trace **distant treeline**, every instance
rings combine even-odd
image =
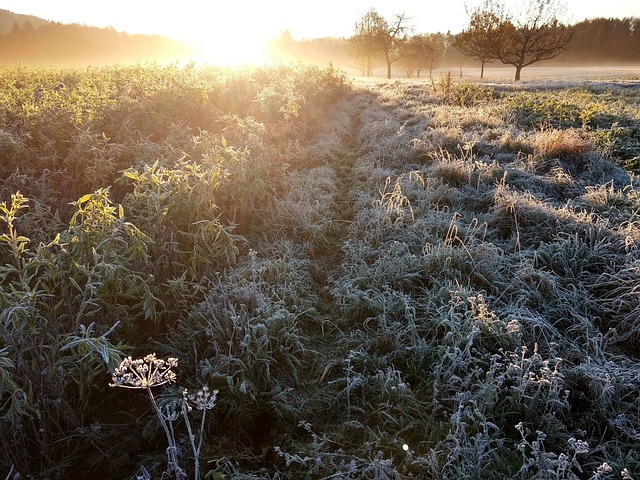
[[[549,63],[578,64],[617,64],[640,63],[640,18],[635,17],[622,19],[608,18],[598,18],[585,20],[572,26],[573,36],[567,50]],[[292,38],[288,32],[284,32],[279,38],[273,40],[271,46],[275,57],[283,60],[307,62],[322,65],[331,62],[340,67],[350,66],[358,69],[358,61],[349,57],[349,39],[332,37],[309,39],[298,41]],[[429,35],[442,43],[442,54],[435,66],[444,66],[451,67],[460,66],[463,61],[466,67],[476,62],[471,59],[463,59],[462,55],[454,45],[455,35],[450,33]]]
[[[119,32],[112,28],[100,28],[83,25],[47,22],[36,26],[29,20],[21,23],[15,22],[10,30],[0,35],[0,64],[10,65],[18,63],[31,66],[80,67],[114,64],[129,64],[148,61],[171,62],[194,56],[194,47],[160,35],[133,35]],[[640,63],[640,18],[633,17],[621,19],[609,18],[589,19],[573,25],[573,37],[566,51],[551,62],[555,63],[592,64]],[[358,61],[349,56],[349,39],[332,37],[296,40],[287,31],[271,42],[272,55],[277,60],[301,62],[324,66],[330,62],[341,68],[358,68]],[[442,53],[433,66],[468,66],[475,63],[472,59],[465,59],[454,45],[455,35],[438,33],[429,35],[442,45]]]
[[[565,62],[590,63],[640,63],[640,18],[634,17],[621,19],[607,18],[598,18],[583,21],[573,26],[573,35],[572,40],[567,49],[557,60]]]
[[[30,66],[78,67],[95,66],[111,64],[128,64],[148,61],[173,62],[190,55],[193,51],[189,45],[158,35],[132,35],[116,31],[112,28],[99,28],[76,24],[47,23],[35,28],[30,21],[20,24],[15,23],[9,32],[0,35],[0,64],[9,65],[19,63]]]

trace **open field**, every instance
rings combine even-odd
[[[56,71],[0,69],[0,478],[32,478],[395,479],[640,479],[640,178],[640,84],[636,81],[580,77],[576,83],[536,81],[471,83],[443,73],[432,80],[350,80],[334,69],[276,67],[236,70],[171,66]],[[127,356],[142,360],[117,367]]]
[[[523,68],[521,82],[568,81],[588,82],[612,80],[616,82],[640,81],[640,65],[609,65],[577,66],[540,66],[534,65]],[[485,67],[484,78],[480,79],[480,67],[463,65],[461,81],[513,83],[515,67],[502,65],[488,64]],[[449,72],[460,81],[460,68],[456,66],[435,68],[432,73],[432,77],[439,78]],[[423,70],[419,78],[413,78],[412,81],[423,82],[430,82],[428,70]],[[385,78],[386,72],[379,68],[374,71],[377,79]],[[396,69],[394,79],[401,79],[405,77],[404,73]],[[359,77],[354,68],[350,73],[359,80],[367,81],[367,77]]]
[[[599,81],[614,79],[640,79],[640,65],[576,66],[577,67],[554,66],[541,66],[533,65],[524,68],[522,71],[522,81],[539,80],[546,80],[544,79],[556,80]],[[512,81],[515,71],[514,67],[504,66],[493,66],[489,63],[485,68],[485,79],[489,81],[497,80],[506,81]],[[463,79],[480,80],[480,68],[463,68]],[[453,73],[458,73],[458,70],[452,69]]]

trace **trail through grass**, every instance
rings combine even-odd
[[[548,145],[549,133],[511,130],[521,143],[503,144],[485,133],[508,128],[509,104],[485,104],[470,110],[445,103],[424,88],[384,83],[357,94],[357,129],[346,145],[352,151],[335,179],[340,200],[348,193],[353,206],[348,227],[329,243],[340,243],[343,256],[330,262],[331,302],[322,295],[322,341],[311,342],[319,351],[319,383],[313,387],[321,404],[303,425],[314,443],[306,458],[280,452],[287,461],[304,465],[312,472],[330,468],[347,478],[376,474],[378,478],[402,478],[414,475],[435,478],[566,478],[595,477],[620,458],[635,458],[633,443],[638,431],[621,425],[638,413],[637,380],[633,380],[638,358],[628,341],[634,342],[634,321],[619,323],[617,313],[604,306],[613,300],[604,278],[610,278],[624,291],[623,272],[635,265],[637,252],[629,243],[638,234],[635,223],[616,224],[592,208],[592,194],[609,181],[634,219],[637,210],[635,178],[596,154],[584,136],[565,144],[561,152]],[[605,432],[627,445],[609,450]],[[618,392],[603,403],[603,388]]]

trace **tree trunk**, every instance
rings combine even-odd
[[[483,59],[481,62],[481,72],[480,79],[483,79],[484,70],[485,62]]]
[[[390,56],[388,52],[385,53],[385,58],[387,65],[387,78],[390,79],[391,79],[391,68],[392,62],[390,58]]]
[[[522,66],[516,66],[515,81],[520,81],[521,77],[521,74]]]

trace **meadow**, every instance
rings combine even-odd
[[[544,84],[474,83],[443,73],[429,81],[353,81],[332,67],[277,66],[240,69],[148,65],[75,70],[0,68],[0,478],[227,479],[640,479],[640,195],[640,83],[634,79]]]

